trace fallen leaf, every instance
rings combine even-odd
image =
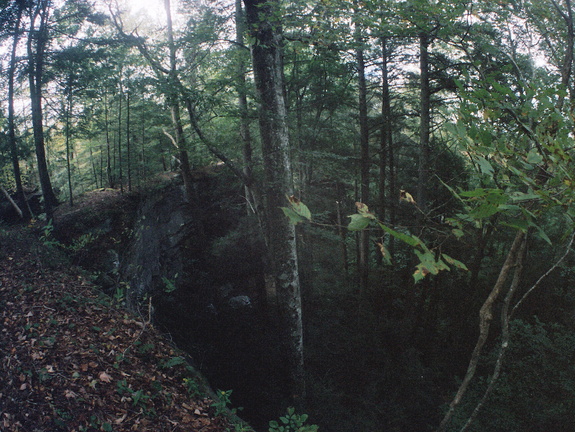
[[[104,382],[109,383],[112,381],[112,377],[108,374],[105,372],[101,372],[99,375],[99,377],[100,381]]]
[[[68,399],[70,399],[78,397],[78,394],[68,389],[66,389],[64,393],[65,397]]]
[[[118,418],[115,420],[114,421],[115,424],[120,424],[124,421],[127,416],[127,414],[124,414],[122,417]]]

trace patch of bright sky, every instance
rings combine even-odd
[[[125,24],[129,27],[136,27],[145,33],[147,33],[153,28],[157,28],[165,25],[166,17],[164,6],[164,0],[119,0],[120,7],[127,13]],[[127,28],[126,28],[126,30],[132,30]]]
[[[127,6],[129,7],[131,15],[146,17],[153,20],[161,20],[165,21],[165,17],[164,0],[127,0]],[[176,3],[173,0],[172,3]]]

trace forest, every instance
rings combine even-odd
[[[193,357],[205,354],[205,375],[220,388],[233,388],[232,403],[245,409],[240,415],[258,431],[342,432],[405,431],[492,431],[558,432],[575,430],[575,305],[573,257],[575,198],[575,10],[570,0],[167,0],[152,2],[97,0],[0,0],[0,231],[34,222],[55,233],[68,231],[56,210],[64,204],[72,208],[91,190],[116,191],[121,195],[147,197],[160,190],[164,200],[176,200],[171,192],[156,185],[164,178],[181,186],[186,232],[185,278],[167,264],[149,279],[165,285],[153,298],[157,324]],[[270,425],[290,407],[309,416],[307,424],[279,424]],[[126,305],[134,310],[153,301],[125,280],[118,287],[134,290]],[[134,225],[132,242],[145,232]],[[140,222],[155,215],[141,210]],[[200,302],[204,312],[189,314]]]

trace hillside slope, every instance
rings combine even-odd
[[[154,328],[145,315],[137,318],[119,307],[116,302],[95,289],[79,270],[73,268],[57,245],[50,246],[38,241],[38,232],[31,228],[0,231],[0,354],[1,369],[0,390],[0,428],[3,432],[24,431],[28,432],[55,431],[206,431],[249,430],[243,426],[236,428],[223,413],[225,404],[213,401],[210,390],[185,360],[185,356],[173,348]]]

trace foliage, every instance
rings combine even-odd
[[[574,342],[572,333],[566,326],[556,323],[544,323],[535,318],[529,322],[524,320],[516,320],[511,323],[512,338],[507,361],[498,385],[484,412],[490,415],[480,415],[475,426],[479,430],[506,431],[511,429],[524,430],[571,430],[575,424],[571,415],[575,393],[575,377],[568,365],[574,353]],[[485,379],[481,383],[462,409],[461,415],[454,422],[453,431],[458,430],[468,414],[468,410],[473,407],[485,384]],[[495,352],[485,360],[489,366],[494,360]]]
[[[170,279],[164,276],[162,276],[162,281],[164,284],[164,292],[168,294],[171,293],[177,289],[176,280],[178,276],[178,274],[176,274],[173,279]]]
[[[315,425],[304,425],[308,418],[308,415],[305,414],[299,415],[295,413],[295,408],[289,407],[285,416],[280,417],[278,421],[270,421],[269,426],[269,432],[316,432],[320,429]]]
[[[225,415],[229,413],[234,414],[243,409],[242,407],[234,408],[230,408],[231,402],[231,398],[232,390],[217,390],[216,394],[217,400],[213,402],[211,406],[215,409],[215,415],[218,416]]]

